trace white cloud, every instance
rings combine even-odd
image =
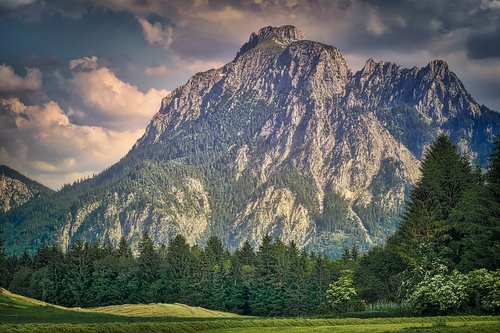
[[[142,28],[144,36],[150,45],[154,45],[156,44],[161,45],[167,48],[170,46],[173,40],[173,28],[170,26],[163,27],[163,26],[160,22],[156,22],[152,24],[146,19],[142,17],[137,17],[137,19]]]
[[[169,71],[167,67],[168,66],[162,65],[151,65],[153,66],[149,66],[144,69],[144,74],[148,76],[162,76],[166,75]]]
[[[153,88],[144,93],[135,86],[122,81],[106,66],[98,69],[87,71],[73,71],[73,77],[67,82],[70,92],[71,100],[75,102],[71,107],[71,117],[79,123],[90,125],[96,125],[108,128],[133,130],[144,129],[152,117],[159,109],[162,98],[169,94],[168,90],[162,89],[158,90]],[[72,63],[79,64],[86,61],[76,58]]]
[[[8,165],[53,188],[59,188],[64,184],[98,173],[123,157],[143,133],[152,116],[159,110],[162,98],[168,95],[169,91],[154,89],[143,92],[133,85],[121,80],[96,57],[92,56],[73,60],[68,65],[72,76],[68,79],[59,76],[60,83],[64,90],[60,101],[51,100],[41,103],[27,103],[12,97],[0,99],[0,163]],[[23,89],[41,89],[41,74],[39,70],[31,71],[23,78],[16,75],[10,67],[4,65],[0,70],[1,78],[9,81],[8,91],[16,91]]]
[[[186,60],[174,55],[173,62],[176,68],[179,68],[189,73],[194,74],[199,72],[203,72],[212,69],[216,69],[221,67],[225,65],[225,61],[198,60],[199,59],[190,60]]]
[[[69,69],[72,70],[94,70],[98,69],[98,59],[95,55],[90,57],[85,57],[71,60],[69,64]]]
[[[20,76],[15,73],[12,67],[5,65],[0,65],[0,92],[9,92],[7,93],[26,91],[31,91],[40,90],[42,83],[42,78],[41,71],[36,68],[26,68],[27,73],[25,77]]]
[[[25,105],[16,98],[0,99],[0,163],[8,165],[53,188],[58,188],[65,183],[96,173],[116,162],[125,155],[139,137],[143,134],[143,130],[111,130],[93,126],[78,125],[72,124],[57,102],[51,101],[41,105]]]

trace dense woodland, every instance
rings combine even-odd
[[[363,255],[355,247],[345,251],[341,258],[333,259],[298,249],[294,243],[286,244],[280,240],[266,236],[256,250],[247,242],[234,252],[227,251],[218,237],[210,237],[204,247],[190,246],[182,235],[177,235],[165,246],[157,247],[148,235],[143,235],[135,255],[125,238],[115,247],[108,243],[77,241],[65,254],[57,244],[40,248],[33,255],[26,253],[7,257],[0,241],[0,285],[14,292],[65,306],[97,306],[127,303],[176,302],[245,314],[269,316],[335,315],[340,313],[360,311],[373,304],[389,303],[408,307],[415,314],[482,313],[499,313],[500,307],[500,138],[495,142],[486,172],[472,165],[468,156],[459,154],[456,148],[445,135],[440,135],[426,152],[421,165],[421,176],[411,193],[398,230],[388,241],[386,247],[377,247]]]

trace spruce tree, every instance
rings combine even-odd
[[[462,200],[452,213],[451,217],[456,235],[453,245],[455,260],[459,269],[465,272],[475,269],[484,268],[491,270],[497,269],[500,261],[500,247],[499,243],[500,239],[500,137],[497,137],[492,154],[489,160],[489,166],[485,176],[481,175],[480,169],[475,172],[475,182],[465,192]]]
[[[152,284],[159,276],[159,256],[156,250],[156,247],[153,241],[149,235],[145,232],[138,245],[139,255],[137,259],[136,284],[136,290],[135,294],[138,302],[152,302],[153,298],[152,289]]]
[[[179,302],[188,304],[192,304],[199,301],[199,295],[196,293],[198,281],[195,280],[196,272],[195,264],[196,262],[189,245],[187,242],[185,237],[181,235],[176,235],[171,241],[167,248],[167,253],[166,274],[169,284],[167,292],[168,302],[170,303]]]
[[[491,255],[492,258],[491,263],[491,269],[498,269],[500,265],[500,135],[497,135],[494,145],[493,153],[490,158],[489,163],[489,168],[486,176],[487,182],[487,200],[490,211],[488,222],[489,226],[491,226],[491,236],[488,240],[489,246],[488,251]]]
[[[273,297],[275,296],[274,283],[277,272],[277,265],[272,239],[269,235],[263,236],[263,238],[257,252],[256,259],[254,280],[252,286],[250,294],[251,306],[253,314],[258,315],[269,315],[272,311],[274,302]]]
[[[7,260],[5,251],[5,247],[3,237],[3,232],[1,228],[0,229],[0,287],[7,288],[8,280]]]
[[[415,185],[411,195],[399,229],[389,240],[389,244],[395,248],[410,261],[418,260],[419,256],[417,249],[419,245],[424,244],[438,252],[445,257],[450,257],[448,244],[452,236],[452,225],[449,219],[451,212],[461,201],[465,191],[470,187],[474,180],[470,164],[466,156],[458,154],[456,148],[445,135],[441,133],[426,152],[421,164],[421,178]]]

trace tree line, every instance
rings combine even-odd
[[[76,241],[65,254],[58,245],[41,247],[32,257],[28,252],[18,257],[14,256],[2,259],[7,269],[3,272],[2,285],[11,291],[55,304],[83,307],[130,303],[179,303],[244,314],[279,316],[292,316],[307,315],[322,312],[327,308],[325,294],[330,282],[340,276],[341,264],[324,256],[299,250],[293,242],[286,244],[280,240],[265,236],[256,251],[248,242],[232,253],[225,249],[218,237],[210,237],[204,247],[190,246],[182,235],[175,236],[167,246],[156,246],[148,234],[141,237],[136,257],[126,240],[122,239],[115,249],[109,243]]]
[[[473,167],[468,156],[461,154],[445,135],[440,135],[426,152],[421,165],[421,177],[412,190],[399,228],[383,247],[376,247],[362,255],[355,247],[345,251],[341,258],[333,259],[299,249],[293,242],[286,244],[281,240],[265,236],[256,250],[247,242],[233,252],[225,249],[220,239],[212,235],[204,246],[190,246],[182,235],[177,235],[166,245],[156,246],[148,234],[143,235],[135,255],[125,238],[114,248],[110,243],[76,241],[65,254],[58,245],[40,247],[33,255],[28,253],[7,257],[0,236],[0,285],[18,293],[56,304],[85,307],[129,303],[179,303],[238,313],[265,316],[299,316],[361,311],[366,305],[382,302],[409,305],[415,314],[480,313],[497,313],[500,309],[500,272],[498,268],[500,257],[500,139],[496,140],[487,171]]]

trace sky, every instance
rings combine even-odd
[[[296,25],[308,39],[336,46],[343,54],[353,72],[362,68],[367,59],[394,62],[406,67],[422,67],[436,59],[445,60],[462,81],[469,92],[478,103],[500,112],[500,0],[463,0],[459,1],[417,0],[74,0],[0,0],[0,132],[0,162],[54,189],[100,172],[122,158],[141,136],[153,115],[159,110],[161,99],[196,73],[221,66],[230,61],[252,33],[265,26]]]

